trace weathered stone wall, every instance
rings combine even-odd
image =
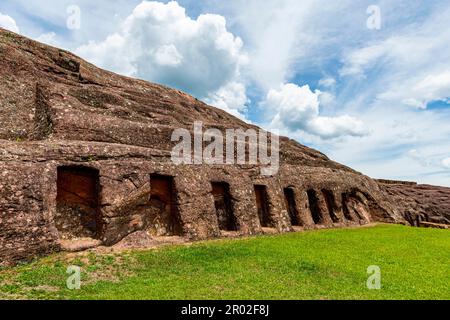
[[[99,143],[25,142],[2,142],[2,176],[0,209],[2,213],[1,227],[3,231],[0,237],[2,244],[1,258],[4,264],[59,249],[59,241],[67,238],[67,234],[61,230],[55,220],[58,215],[57,186],[58,168],[72,168],[81,167],[97,170],[99,175],[99,205],[102,222],[101,240],[107,245],[112,245],[133,232],[158,228],[154,221],[150,201],[152,186],[150,176],[154,174],[172,177],[175,190],[173,202],[179,214],[183,236],[193,240],[220,237],[221,233],[214,203],[212,182],[223,182],[228,184],[233,210],[238,228],[236,235],[252,235],[263,233],[257,212],[254,185],[266,185],[269,212],[275,232],[287,232],[293,230],[284,195],[284,188],[290,187],[294,192],[299,220],[305,229],[312,228],[337,227],[369,223],[374,219],[372,205],[388,214],[391,210],[388,203],[384,208],[381,193],[375,188],[379,186],[366,177],[355,173],[329,171],[320,168],[283,165],[278,175],[273,177],[260,177],[258,167],[174,165],[169,158],[159,156],[158,152],[143,148]],[[306,193],[311,189],[316,190],[320,200],[318,205],[325,220],[319,226],[313,223]],[[357,195],[354,202],[345,204],[342,200],[342,194]],[[327,203],[323,189],[333,195],[334,203]],[[343,208],[353,213],[355,218],[349,220],[344,217]],[[334,215],[339,220],[334,223],[330,215]],[[165,229],[161,228],[161,236]]]
[[[4,265],[13,262],[32,258],[33,257],[48,253],[58,248],[57,243],[57,236],[52,227],[49,217],[44,209],[44,191],[42,187],[44,180],[40,173],[44,172],[44,165],[39,164],[22,163],[17,161],[7,164],[0,162],[0,265]]]
[[[392,203],[410,225],[415,226],[422,226],[425,222],[446,225],[450,225],[450,188],[427,185],[419,185],[415,183],[408,183],[385,180],[379,183],[386,196],[392,199]]]

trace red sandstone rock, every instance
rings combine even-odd
[[[409,183],[394,181],[382,180],[381,186],[386,195],[391,198],[393,203],[402,214],[410,225],[417,226],[425,226],[430,227],[434,224],[439,225],[446,225],[450,226],[450,188],[441,187],[426,185],[419,185],[415,183]]]
[[[162,86],[117,75],[97,68],[69,52],[41,44],[7,31],[0,29],[0,265],[6,265],[70,247],[67,241],[88,237],[96,238],[104,245],[113,245],[124,239],[132,243],[139,242],[139,235],[145,235],[144,243],[151,242],[151,237],[181,235],[186,239],[206,239],[228,234],[252,235],[267,232],[285,232],[294,230],[293,225],[302,229],[357,225],[377,221],[404,223],[411,220],[405,208],[413,208],[414,193],[402,196],[402,188],[382,186],[368,177],[330,160],[324,155],[285,137],[281,138],[280,171],[273,177],[260,176],[260,167],[253,165],[174,165],[169,155],[175,143],[171,142],[171,134],[177,127],[192,130],[193,122],[200,119],[206,127],[221,129],[256,129],[221,110],[207,105],[182,92]],[[423,196],[427,206],[421,209],[443,217],[429,220],[448,222],[448,211],[441,201],[448,201],[448,190],[441,189]],[[255,193],[255,186],[264,186],[265,196]],[[266,216],[262,225],[259,215]],[[398,205],[404,200],[408,202],[406,206]],[[261,228],[266,224],[273,229]],[[88,247],[93,243],[85,239]]]

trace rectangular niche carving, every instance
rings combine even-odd
[[[284,191],[285,200],[289,215],[292,226],[301,226],[300,220],[299,219],[297,207],[295,199],[295,193],[293,189],[291,188],[285,188]]]
[[[269,204],[268,200],[267,187],[263,185],[255,185],[254,187],[256,198],[256,202],[259,219],[262,227],[273,227],[273,224],[270,215],[270,211]]]
[[[155,225],[151,226],[155,230],[157,235],[168,235],[166,236],[182,235],[183,232],[180,218],[178,208],[176,204],[176,191],[173,177],[156,174],[152,174],[150,177],[150,189],[151,187],[149,203],[152,212],[155,216],[153,220]]]
[[[59,167],[57,170],[57,208],[54,220],[61,239],[87,238],[100,238],[103,225],[99,205],[99,171],[93,168],[72,166],[73,167]]]
[[[237,231],[237,225],[236,218],[234,214],[233,205],[230,193],[230,188],[228,183],[220,182],[212,182],[212,193],[214,198],[214,202],[217,216],[220,230],[229,231]]]
[[[308,196],[309,206],[312,217],[315,224],[324,224],[324,220],[319,206],[319,199],[318,195],[316,191],[312,189],[311,189],[307,191]]]

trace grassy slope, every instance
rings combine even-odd
[[[450,234],[448,230],[417,229],[400,226],[381,225],[369,228],[315,231],[237,240],[224,240],[201,243],[190,246],[173,247],[150,251],[138,251],[116,254],[91,254],[75,255],[61,254],[40,260],[32,264],[0,270],[0,298],[127,299],[417,299],[450,299]],[[65,290],[66,268],[68,264],[77,264],[83,267],[83,288],[78,291]],[[366,270],[369,265],[380,265],[382,273],[382,289],[373,291],[367,289],[365,284],[368,276]]]

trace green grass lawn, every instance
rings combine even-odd
[[[168,247],[154,250],[96,254],[92,253],[76,254],[60,254],[41,259],[33,263],[12,268],[0,269],[0,298],[7,299],[20,298],[43,299],[450,299],[450,234],[449,230],[421,229],[392,225],[381,225],[374,227],[351,229],[313,231],[235,240],[222,240],[199,243],[188,246]],[[82,267],[82,290],[67,290],[66,285],[66,267],[74,264]],[[367,266],[379,265],[382,274],[382,290],[367,290]]]

